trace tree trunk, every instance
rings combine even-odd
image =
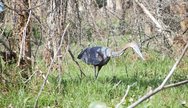
[[[31,47],[30,42],[31,32],[30,28],[31,28],[29,16],[29,10],[28,12],[29,6],[29,4],[30,0],[16,0],[15,3],[16,4],[15,9],[17,10],[17,14],[14,16],[16,17],[15,32],[16,36],[18,36],[19,43],[19,47],[18,48],[20,53],[19,56],[18,64],[21,68],[28,69],[31,71]]]

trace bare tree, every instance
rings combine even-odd
[[[15,36],[18,36],[19,38],[19,53],[20,51],[19,55],[18,66],[21,66],[22,68],[26,68],[30,69],[31,72],[31,45],[30,40],[31,36],[31,32],[30,15],[31,15],[29,10],[30,6],[30,2],[32,1],[28,0],[18,0],[20,1],[15,1],[15,5],[16,15],[15,13],[16,20],[15,29],[14,33],[15,31]]]

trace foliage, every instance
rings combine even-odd
[[[83,67],[84,71],[87,76],[80,79],[78,75],[79,72],[76,66],[70,58],[67,58],[67,63],[64,63],[63,66],[65,68],[61,85],[61,90],[59,91],[57,87],[58,81],[57,72],[55,69],[48,78],[49,83],[47,83],[46,87],[43,92],[39,100],[39,107],[48,107],[46,106],[55,107],[78,107],[87,108],[91,103],[96,102],[100,102],[105,103],[108,107],[113,108],[120,101],[124,94],[128,85],[133,84],[134,82],[138,83],[130,89],[128,96],[124,102],[123,106],[127,106],[137,99],[149,90],[158,86],[162,81],[172,65],[174,61],[168,57],[161,58],[162,56],[154,52],[149,51],[150,55],[147,61],[143,61],[137,58],[133,58],[129,53],[121,57],[112,59],[108,65],[104,66],[99,75],[99,79],[95,80],[94,75],[93,69],[91,66],[87,66],[83,63],[81,63],[81,67]],[[33,107],[34,101],[43,80],[41,73],[37,73],[33,77],[27,84],[21,83],[22,81],[15,83],[11,83],[9,82],[7,87],[1,87],[0,102],[1,107],[8,107],[10,104],[14,107]],[[187,86],[180,86],[182,87],[168,89],[163,91],[150,99],[139,106],[140,108],[145,107],[182,107],[181,102],[188,100],[186,92],[188,92]],[[182,68],[178,68],[177,72],[171,81],[171,83],[179,81],[188,78],[186,73],[188,69],[184,70]],[[47,69],[43,68],[45,64],[39,61],[41,65],[35,71],[41,71],[45,73]],[[19,73],[17,71],[16,74],[18,76]],[[120,81],[120,82],[117,86],[116,84]],[[10,68],[9,70],[12,72]]]
[[[25,0],[12,1],[4,0],[6,9],[1,13],[0,30],[0,54],[4,52],[4,48],[17,54],[16,61],[19,57],[29,61],[23,63],[22,69],[15,63],[8,64],[1,59],[9,56],[0,56],[0,107],[29,107],[33,107],[40,89],[44,81],[46,73],[50,70],[50,74],[47,78],[47,81],[38,102],[39,107],[58,107],[63,108],[69,107],[76,108],[74,107],[86,108],[95,104],[99,104],[114,108],[117,103],[119,103],[126,90],[127,86],[136,82],[136,85],[132,87],[122,107],[126,107],[150,90],[158,86],[163,80],[187,41],[186,34],[188,22],[187,11],[188,3],[175,0],[159,0],[151,1],[153,0],[140,1],[159,22],[164,28],[164,30],[160,30],[135,2],[131,0],[54,0],[35,0],[31,1]],[[78,66],[72,60],[67,50],[70,48],[76,58],[79,52],[84,48],[88,46],[95,46],[97,45],[109,47],[115,50],[122,48],[124,44],[135,40],[141,47],[147,61],[141,61],[129,48],[123,56],[116,58],[112,58],[109,63],[100,70],[99,79],[95,80],[94,77],[93,67],[85,64],[79,61],[80,65],[87,77],[80,78],[80,72]],[[144,102],[138,107],[186,107],[188,100],[187,94],[188,90],[188,86],[179,86],[181,87],[168,89],[163,91]],[[188,78],[187,74],[188,68],[188,60],[186,56],[171,79],[169,83],[177,82]],[[29,62],[31,71],[27,73],[24,68]],[[54,62],[51,69],[49,68],[53,58]],[[61,46],[56,58],[54,56],[59,48]],[[22,41],[24,36],[29,39]],[[27,74],[27,80],[23,75]],[[66,30],[67,25],[71,25]],[[20,46],[23,45],[22,52]]]

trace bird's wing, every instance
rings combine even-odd
[[[93,65],[98,65],[109,60],[109,56],[107,55],[110,55],[110,51],[109,48],[99,46],[95,46],[97,47],[87,48],[81,52],[78,56],[78,59],[82,59],[85,63]]]
[[[87,48],[80,52],[80,53],[77,58],[83,60],[85,63],[95,65],[99,64],[101,61],[101,57],[102,57],[99,53],[98,49],[100,48],[98,47],[94,47],[90,48]]]
[[[92,47],[88,53],[89,58],[88,59],[89,63],[94,64],[92,65],[96,65],[100,64],[100,63],[103,59],[103,53],[101,53],[100,48],[101,47],[93,47],[93,49]]]

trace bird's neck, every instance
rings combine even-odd
[[[117,57],[123,55],[121,54],[125,54],[124,53],[127,48],[126,46],[124,49],[117,51],[112,51],[111,56],[113,57]]]
[[[126,44],[122,50],[114,52],[112,50],[111,56],[114,57],[121,56],[121,55],[125,53],[123,52],[125,52],[127,48],[131,47],[133,50],[134,51],[144,60],[145,60],[138,46],[135,42],[130,43]]]

